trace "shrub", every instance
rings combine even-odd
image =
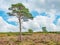
[[[33,30],[32,29],[28,29],[29,34],[30,33],[33,33]]]
[[[42,27],[43,32],[48,32],[46,29],[46,27]]]

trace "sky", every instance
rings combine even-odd
[[[29,30],[27,29],[31,29],[36,32],[37,31],[42,31],[42,27],[46,27],[47,31],[60,31],[60,0],[0,0],[0,32],[19,32],[19,24],[18,20],[16,16],[10,16],[6,13],[10,11],[8,9],[12,4],[21,3],[22,3],[25,7],[29,9],[29,11],[32,15],[34,17],[33,20],[30,20],[29,18],[29,20],[25,22],[22,20],[22,31],[24,32]]]

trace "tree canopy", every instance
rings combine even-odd
[[[29,11],[22,3],[17,3],[19,4],[12,4],[10,8],[8,9],[12,12],[7,13],[11,16],[15,16],[20,17],[24,19],[24,17],[27,19],[33,19],[33,17],[31,13]]]

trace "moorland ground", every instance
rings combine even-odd
[[[0,45],[60,45],[60,33],[54,32],[50,33],[52,32],[45,33],[47,32],[43,33],[45,32],[36,32],[30,33],[26,32],[22,33],[22,41],[21,42],[17,41],[19,40],[19,33],[17,32],[14,33],[10,32],[8,33],[0,33]]]

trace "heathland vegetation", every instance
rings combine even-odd
[[[6,32],[4,33],[0,33],[0,45],[60,45],[60,33],[58,32],[46,32],[48,33],[42,32],[22,32],[22,37],[21,35],[22,39],[21,37],[21,43],[19,40],[19,36],[20,36],[19,32]]]

